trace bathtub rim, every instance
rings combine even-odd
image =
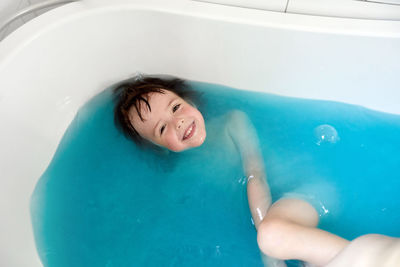
[[[178,0],[169,0],[167,5],[165,1],[155,0],[142,1],[118,0],[111,1],[105,0],[83,0],[85,1],[72,2],[49,11],[33,19],[14,31],[0,42],[0,70],[6,66],[8,61],[21,49],[40,36],[74,19],[79,19],[83,16],[91,16],[99,13],[108,12],[113,10],[130,9],[138,11],[144,11],[159,12],[200,18],[246,25],[276,28],[277,29],[287,29],[299,31],[360,36],[395,38],[400,38],[400,21],[330,17],[287,13],[245,8],[233,6],[224,6],[205,2]]]

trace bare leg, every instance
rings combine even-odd
[[[270,207],[265,217],[259,226],[258,231],[258,243],[261,250],[266,254],[272,257],[282,259],[296,259],[305,261],[319,266],[323,266],[333,259],[349,242],[340,237],[320,229],[315,228],[318,223],[318,215],[314,208],[307,202],[299,199],[292,199],[286,198],[278,201]]]
[[[400,260],[400,238],[394,238],[382,235],[372,234],[367,235],[364,235],[355,239],[328,264],[327,267],[355,266],[372,267],[378,266],[381,267],[395,267],[399,266]]]

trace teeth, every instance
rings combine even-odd
[[[192,125],[186,133],[184,137],[185,138],[190,135],[191,132],[193,128],[193,127]]]

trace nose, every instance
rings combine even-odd
[[[178,119],[176,126],[178,130],[179,129],[180,129],[184,123],[184,119]]]

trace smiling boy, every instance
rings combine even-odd
[[[160,90],[160,92],[152,92],[142,96],[135,107],[130,109],[128,115],[133,128],[135,128],[139,135],[152,143],[166,148],[172,151],[179,152],[184,150],[202,145],[206,137],[206,131],[203,117],[201,113],[195,108],[173,92],[165,90]]]
[[[315,203],[308,202],[307,198],[297,193],[288,195],[272,204],[270,191],[267,182],[263,160],[259,147],[257,134],[252,124],[244,112],[236,111],[226,112],[227,122],[218,132],[225,134],[231,139],[241,157],[244,172],[247,177],[247,193],[249,206],[256,229],[258,233],[257,239],[260,250],[269,256],[263,257],[264,263],[269,266],[286,266],[283,260],[290,259],[296,259],[320,266],[325,266],[348,245],[349,241],[330,233],[317,228],[319,217]],[[138,144],[148,144],[166,148],[175,152],[180,152],[201,146],[205,141],[207,135],[204,119],[201,113],[192,103],[192,97],[193,92],[183,80],[175,78],[163,78],[148,76],[138,76],[133,80],[119,85],[114,91],[116,97],[115,120],[124,133]]]

